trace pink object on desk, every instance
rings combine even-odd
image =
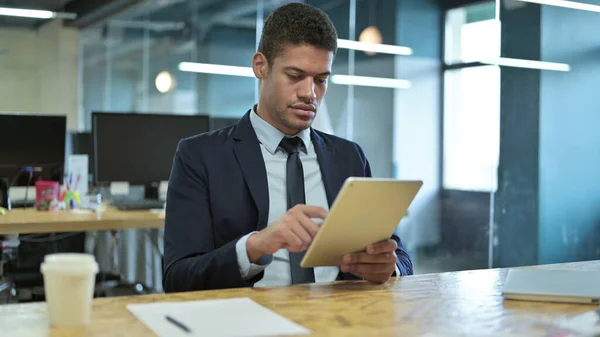
[[[58,210],[59,198],[60,187],[58,182],[52,181],[36,181],[35,185],[36,187],[36,210],[43,211]]]

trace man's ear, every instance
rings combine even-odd
[[[266,77],[267,75],[268,62],[264,54],[260,52],[258,52],[254,54],[252,61],[252,68],[255,75],[258,79],[262,79]]]

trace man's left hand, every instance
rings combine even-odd
[[[395,251],[397,248],[397,242],[389,238],[389,240],[379,242],[367,247],[366,251],[358,253],[348,254],[344,256],[342,264],[340,268],[343,273],[351,273],[368,281],[375,283],[384,283],[388,281],[395,270],[396,266],[396,256]]]

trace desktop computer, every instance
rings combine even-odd
[[[9,183],[8,179],[4,178],[0,178],[0,207],[1,207],[7,210],[9,209]]]
[[[67,135],[67,116],[58,116],[23,114],[0,114],[0,182],[0,205],[9,209],[13,212],[19,212],[24,210],[14,208],[33,207],[35,198],[35,181],[40,180],[63,181]],[[84,233],[73,233],[68,237],[64,237],[60,240],[52,240],[54,233],[30,233],[26,237],[36,237],[32,242],[21,237],[12,238],[0,236],[0,264],[4,264],[3,272],[14,282],[17,288],[22,289],[43,286],[43,280],[38,267],[46,254],[58,252],[84,252]]]
[[[126,182],[132,185],[145,185],[144,200],[114,200],[113,205],[122,210],[161,208],[163,203],[159,200],[159,185],[161,181],[168,181],[176,148],[180,140],[198,134],[209,131],[209,117],[204,115],[147,114],[143,113],[122,113],[92,112],[92,135],[94,171],[94,181],[96,186],[106,186],[114,182]]]
[[[7,179],[14,194],[17,190],[13,187],[26,187],[34,186],[36,180],[49,180],[62,182],[65,159],[66,133],[66,126],[67,122],[65,116],[52,116],[17,114],[0,114],[0,179]],[[22,195],[9,195],[12,207],[18,207],[21,203],[26,201]],[[35,189],[30,196],[35,197]]]

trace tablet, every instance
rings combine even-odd
[[[385,240],[390,239],[422,185],[422,181],[407,181],[391,179],[351,177],[347,179],[341,189],[319,231],[307,251],[301,263],[302,267],[307,268],[321,266],[339,266],[345,254],[363,251],[371,244]]]

